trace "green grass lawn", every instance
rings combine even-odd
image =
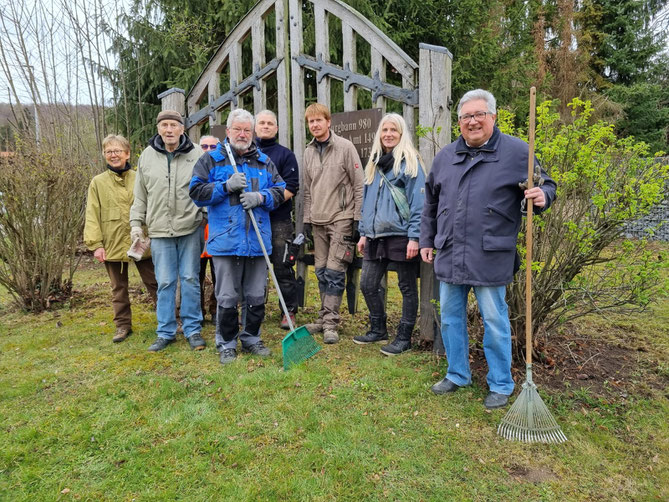
[[[279,345],[285,332],[278,329],[279,311],[272,296],[262,336],[274,354],[266,360],[241,355],[235,363],[221,367],[213,346],[213,325],[207,324],[202,334],[209,345],[205,351],[191,352],[183,338],[158,355],[145,351],[155,336],[155,316],[146,302],[134,295],[134,334],[124,343],[112,345],[111,296],[103,267],[88,264],[75,277],[76,299],[62,309],[33,316],[8,308],[8,295],[0,295],[0,499],[16,501],[69,500],[461,500],[665,500],[669,499],[667,399],[666,389],[631,393],[624,398],[603,400],[573,386],[568,392],[541,393],[570,441],[561,445],[530,445],[509,442],[497,436],[496,427],[507,410],[486,412],[481,402],[487,392],[483,381],[447,397],[432,395],[429,387],[444,375],[445,361],[418,350],[395,358],[382,357],[377,346],[357,346],[350,339],[363,329],[365,310],[353,317],[345,313],[341,343],[324,347],[313,359],[284,373]],[[658,371],[667,373],[667,322],[653,321],[644,338],[658,345]],[[663,299],[647,316],[668,320],[669,300]],[[615,320],[588,320],[593,336]],[[314,317],[315,299],[298,317],[300,325]],[[399,304],[393,296],[391,318],[397,322]],[[139,281],[133,269],[132,283],[136,289]]]

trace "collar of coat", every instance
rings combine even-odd
[[[182,153],[188,153],[195,147],[190,139],[185,133],[180,136],[180,142],[178,147],[172,152],[173,154]],[[149,146],[150,146],[155,150],[160,153],[166,155],[169,153],[165,148],[164,142],[159,134],[155,134],[149,142]]]
[[[124,167],[120,169],[116,169],[114,168],[108,164],[106,166],[108,170],[112,172],[118,176],[123,176],[125,172],[129,171],[131,168],[129,161],[128,163],[127,161]]]
[[[462,135],[459,136],[455,143],[455,153],[461,156],[458,162],[464,161],[468,153],[475,151],[491,153],[495,153],[497,151],[502,134],[498,128],[494,125],[493,133],[487,142],[480,147],[476,148],[469,147],[466,143]]]
[[[277,138],[275,137],[273,138],[268,139],[256,138],[256,139],[255,143],[258,148],[267,148],[273,146],[277,144]]]
[[[253,141],[248,149],[245,153],[241,155],[233,153],[235,156],[235,160],[237,164],[243,164],[245,160],[256,159],[263,164],[267,164],[269,160],[269,157],[258,149]],[[215,150],[208,152],[216,162],[222,162],[226,160],[227,156],[227,152],[224,145],[229,140],[225,139],[224,142],[219,142]],[[234,151],[234,147],[230,149]]]

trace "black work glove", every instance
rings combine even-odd
[[[244,173],[238,172],[232,175],[226,182],[226,190],[229,194],[241,191],[247,187],[247,183],[246,178]]]
[[[312,224],[310,223],[305,223],[303,227],[303,233],[306,239],[309,241],[313,242],[313,235]]]
[[[360,238],[360,234],[358,228],[358,221],[354,221],[352,234],[349,236],[344,237],[344,240],[348,242],[356,243],[358,242]]]
[[[259,192],[243,192],[240,196],[240,202],[245,210],[249,210],[259,206],[263,204],[264,200],[263,195]]]

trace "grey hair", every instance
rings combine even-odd
[[[273,119],[275,123],[278,123],[278,119],[276,114],[272,111],[268,109],[265,109],[259,112],[255,115],[256,119],[261,115],[266,114],[266,115],[270,115]]]
[[[481,89],[474,89],[476,90],[471,90],[465,93],[460,100],[457,107],[457,113],[459,117],[462,106],[466,103],[470,101],[477,100],[483,100],[487,103],[488,111],[492,114],[496,115],[496,100],[492,93],[488,91]]]
[[[208,139],[212,139],[218,142],[220,142],[220,140],[219,138],[212,135],[205,135],[200,138],[200,143],[204,140]]]
[[[241,108],[237,108],[230,113],[227,119],[226,125],[229,129],[234,122],[240,122],[247,123],[247,122],[251,123],[251,128],[253,129],[255,125],[255,119],[251,113]]]

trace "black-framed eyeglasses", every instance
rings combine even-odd
[[[464,114],[458,117],[459,121],[465,123],[469,122],[473,117],[477,122],[481,122],[485,119],[487,115],[493,115],[493,113],[489,112],[482,111],[478,111],[473,114]]]
[[[212,144],[203,144],[205,145],[201,145],[201,148],[206,151],[207,150],[214,150],[218,147],[217,146],[216,144],[210,145]]]

